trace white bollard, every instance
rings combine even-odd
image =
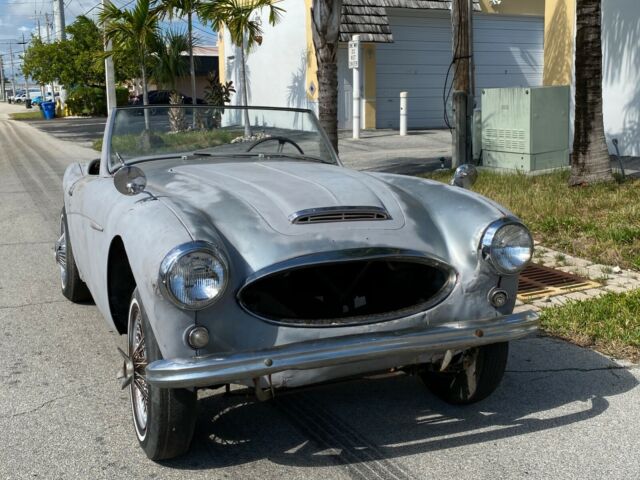
[[[400,92],[400,136],[407,136],[407,92]]]

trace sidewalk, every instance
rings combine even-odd
[[[397,130],[362,130],[360,140],[351,139],[351,130],[343,130],[339,132],[339,155],[345,166],[358,170],[369,170],[414,175],[431,171],[441,168],[441,159],[445,158],[445,167],[450,167],[451,151],[451,135],[449,131],[444,129],[424,130],[411,130],[407,136],[401,137]]]
[[[0,119],[5,120],[9,119],[9,114],[13,113],[34,111],[38,111],[38,107],[34,107],[31,109],[26,109],[25,104],[11,104],[4,102],[0,102]]]

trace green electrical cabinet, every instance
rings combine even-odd
[[[568,86],[555,86],[551,87],[538,87],[482,89],[482,150],[483,166],[498,169],[530,172],[562,168],[569,166],[569,126],[570,90]]]

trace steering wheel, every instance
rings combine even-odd
[[[249,152],[253,150],[257,146],[264,143],[271,141],[278,141],[279,143],[278,150],[278,154],[282,152],[285,144],[288,143],[295,147],[301,155],[305,155],[303,151],[297,143],[290,139],[286,137],[280,136],[274,136],[270,137],[264,138],[253,143],[246,151]]]

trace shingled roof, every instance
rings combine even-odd
[[[346,42],[350,40],[352,35],[359,34],[362,42],[393,43],[393,37],[389,23],[386,8],[438,9],[443,10],[450,10],[451,0],[343,0],[342,15],[342,22],[340,30],[340,41]],[[474,10],[480,10],[479,0],[474,0]]]

